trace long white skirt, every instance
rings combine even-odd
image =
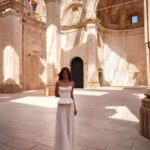
[[[58,104],[57,110],[56,121],[56,136],[54,148],[56,150],[74,150],[74,109],[73,104]]]

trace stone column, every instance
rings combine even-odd
[[[143,99],[142,100],[142,105],[140,109],[140,129],[141,135],[142,135],[147,138],[150,139],[150,1],[148,0],[144,0],[144,16],[145,24],[144,22],[145,30],[145,37],[146,51],[147,67],[147,73],[148,85],[148,89],[146,93],[145,94],[146,97]]]
[[[95,23],[90,23],[88,24],[87,25],[87,50],[88,54],[87,52],[88,60],[88,72],[87,76],[88,78],[87,87],[91,88],[92,87],[94,88],[99,87],[98,69],[97,60],[97,55],[98,57],[97,50],[97,31]]]
[[[150,1],[148,0],[144,0],[144,17],[145,23],[144,21],[145,29],[145,37],[146,51],[147,65],[147,72],[148,86],[150,90]]]
[[[47,45],[46,49],[47,53],[47,84],[45,94],[48,95],[54,95],[55,82],[56,82],[58,75],[58,74],[60,70],[60,55],[61,51],[60,40],[60,1],[58,0],[47,0],[46,2],[47,20],[47,24],[46,41]]]
[[[7,15],[3,14],[5,15],[3,18],[2,16],[0,21],[1,25],[1,31],[0,31],[2,39],[1,39],[0,43],[1,59],[2,57],[1,64],[1,74],[2,72],[0,79],[0,92],[5,93],[15,93],[20,92],[22,91],[22,87],[20,83],[20,70],[21,66],[19,65],[20,63],[21,52],[22,46],[22,40],[21,42],[22,37],[21,32],[22,34],[22,27],[20,19],[17,15],[13,15],[11,12],[7,12]]]

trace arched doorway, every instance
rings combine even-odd
[[[72,78],[75,83],[75,88],[83,88],[84,83],[83,82],[83,62],[81,58],[77,57],[75,57],[71,62],[71,68]]]

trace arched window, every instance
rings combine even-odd
[[[36,12],[37,7],[38,3],[34,0],[29,0],[30,9],[32,12]]]

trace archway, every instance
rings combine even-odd
[[[83,84],[84,86],[83,79],[83,62],[81,58],[79,57],[75,57],[71,62],[71,68],[72,78],[75,83],[75,88],[83,88],[84,87]]]

